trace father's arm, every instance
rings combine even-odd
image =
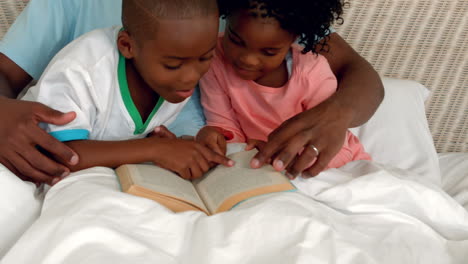
[[[378,74],[369,63],[361,56],[340,36],[336,33],[331,33],[328,50],[319,53],[326,57],[332,69],[338,80],[338,88],[336,93],[328,100],[323,103],[336,103],[340,105],[334,108],[348,114],[348,123],[347,128],[357,127],[367,122],[373,115],[384,98],[384,87]]]
[[[0,53],[0,162],[10,170],[23,179],[28,180],[51,183],[55,177],[61,177],[69,173],[69,169],[65,166],[54,161],[45,156],[38,150],[38,146],[74,164],[78,161],[77,155],[68,147],[64,144],[59,142],[38,127],[38,122],[43,122],[61,125],[65,124],[73,120],[75,115],[73,113],[65,114],[51,109],[39,103],[22,101],[14,99],[25,86],[33,79],[20,67],[3,54]]]
[[[46,122],[60,125],[70,122],[74,117],[73,113],[65,114],[55,111],[41,104],[16,100],[17,96],[32,79],[37,79],[51,58],[60,49],[67,44],[68,32],[70,28],[71,19],[62,12],[61,1],[41,0],[36,0],[30,2],[9,30],[0,43],[0,162],[13,172],[22,178],[39,182],[46,182],[51,183],[53,178],[65,175],[69,172],[68,168],[46,157],[38,150],[37,145],[73,163],[77,162],[78,157],[70,148],[54,139],[37,126],[39,122]]]
[[[283,162],[272,162],[277,170],[287,169],[290,174],[296,175],[304,171],[306,175],[314,176],[321,172],[342,147],[343,140],[348,128],[361,125],[369,120],[380,104],[384,96],[383,85],[379,76],[372,66],[336,33],[331,33],[326,52],[319,52],[328,59],[332,70],[338,79],[338,91],[328,99],[317,106],[291,118],[270,134],[268,142],[256,156],[257,161],[251,162],[259,167],[272,157],[276,156],[275,161],[280,160]],[[317,157],[317,160],[313,166],[306,169],[307,164]],[[313,148],[307,147],[310,143],[320,151],[318,156]],[[295,159],[303,147],[305,150]],[[274,164],[282,164],[283,166],[277,168]]]
[[[32,77],[14,62],[1,52],[0,55],[0,96],[11,98],[16,98],[22,90],[32,79]]]

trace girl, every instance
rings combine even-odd
[[[219,38],[216,54],[210,70],[201,80],[202,102],[207,120],[207,126],[200,130],[196,138],[199,142],[224,155],[226,142],[248,142],[248,148],[260,148],[271,132],[287,120],[327,99],[336,91],[337,81],[324,57],[316,53],[317,48],[326,49],[328,29],[333,21],[341,18],[343,2],[339,0],[301,0],[287,1],[259,0],[225,1],[219,0],[220,13],[227,19],[226,31]],[[340,167],[353,160],[369,160],[370,156],[364,150],[357,138],[348,131],[342,148],[329,164],[328,168]],[[284,167],[283,161],[277,159],[272,162],[276,169]],[[315,153],[315,158],[321,153],[310,141],[308,145]],[[293,44],[298,38],[303,47]],[[288,175],[291,179],[296,175]]]

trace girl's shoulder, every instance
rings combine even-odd
[[[293,68],[296,72],[309,78],[313,74],[319,74],[321,75],[331,73],[330,66],[327,59],[323,55],[310,52],[304,54],[302,53],[303,47],[297,44],[294,44],[291,49],[293,58]]]

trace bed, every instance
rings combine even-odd
[[[366,124],[353,130],[374,158],[373,162],[361,161],[353,162],[342,168],[325,171],[315,178],[307,180],[297,179],[294,183],[300,192],[274,194],[249,200],[228,212],[209,217],[197,212],[173,213],[155,202],[121,193],[113,171],[106,168],[94,168],[75,173],[49,190],[44,198],[44,191],[21,181],[0,165],[0,263],[273,263],[468,263],[468,2],[463,0],[354,0],[346,12],[344,25],[336,27],[337,31],[375,67],[383,78],[386,96],[374,117]],[[0,38],[22,8],[27,4],[26,0],[0,0]],[[243,146],[231,145],[230,152],[238,150]]]

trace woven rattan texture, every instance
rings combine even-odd
[[[373,65],[382,76],[414,80],[422,83],[431,90],[432,94],[427,103],[427,116],[434,139],[436,147],[439,152],[468,152],[468,0],[347,0],[350,4],[346,11],[344,24],[335,26],[338,32],[362,55]],[[0,39],[20,11],[29,0],[0,0]]]
[[[0,0],[0,40],[6,32],[10,24],[13,23],[15,19],[26,5],[28,1],[29,0]]]
[[[344,17],[344,24],[336,27],[337,31],[384,76],[415,80],[423,84],[431,90],[432,94],[426,105],[429,123],[438,152],[468,152],[468,0],[348,0],[349,4]]]

